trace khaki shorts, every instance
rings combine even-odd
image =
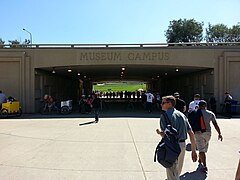
[[[197,132],[195,132],[196,144],[197,148],[199,152],[207,152],[209,144],[209,143],[211,136],[211,132],[205,132],[203,133],[199,131]]]

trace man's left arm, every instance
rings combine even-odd
[[[194,134],[192,130],[189,130],[188,133],[190,138],[191,146],[192,154],[192,158],[193,162],[196,162],[197,160],[196,145],[195,135]]]
[[[215,128],[218,133],[218,140],[221,140],[222,142],[223,138],[221,134],[221,131],[217,123],[217,121],[212,121],[213,124]]]
[[[156,129],[156,133],[160,135],[162,137],[164,137],[164,128],[162,127],[166,127],[165,122],[163,120],[164,116],[163,118],[163,115],[160,115],[160,128],[158,129]]]

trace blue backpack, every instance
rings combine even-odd
[[[166,120],[167,124],[164,137],[161,140],[158,144],[155,151],[154,158],[154,162],[156,162],[156,160],[163,166],[166,168],[168,168],[172,167],[175,162],[178,158],[180,153],[181,153],[181,149],[179,145],[178,138],[178,134],[177,130],[173,127],[172,126],[170,121],[165,113],[163,113],[164,119]]]

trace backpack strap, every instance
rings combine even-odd
[[[168,116],[166,112],[164,112],[162,113],[164,118],[167,125],[171,125],[172,127],[172,125],[171,121],[170,121]]]
[[[157,154],[159,143],[156,147],[154,155],[154,162],[156,162],[156,160]]]
[[[178,135],[179,135],[175,127],[174,128],[166,112],[164,112],[163,114],[166,124],[166,128],[167,126],[170,131],[172,135],[173,134],[174,134],[176,139],[179,139]]]

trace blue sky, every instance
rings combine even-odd
[[[168,28],[170,21],[181,19],[194,19],[198,22],[204,22],[205,29],[210,22],[213,25],[222,23],[230,27],[240,22],[240,0],[203,0],[199,1],[195,0],[66,0],[0,0],[1,14],[0,36],[7,44],[9,40],[17,40],[22,42],[26,39],[30,39],[28,33],[22,30],[24,28],[32,33],[33,40],[33,44],[79,44],[86,43],[90,44],[99,43],[121,43],[125,44],[132,43],[153,43],[166,42],[165,32]]]

